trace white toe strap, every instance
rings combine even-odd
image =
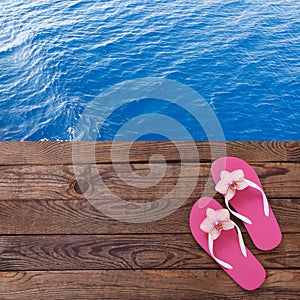
[[[246,217],[234,211],[230,208],[228,199],[225,198],[225,203],[227,208],[231,213],[232,214],[243,221],[244,222],[248,224],[252,224],[252,221]]]
[[[253,188],[256,189],[261,192],[263,200],[263,204],[265,216],[269,217],[269,206],[267,198],[263,190],[255,183],[249,180],[245,179],[245,181],[248,185],[248,186]],[[228,210],[235,216],[240,219],[244,222],[248,224],[252,224],[252,221],[248,218],[236,212],[230,208],[229,204],[229,200],[225,198],[225,203]]]
[[[211,234],[208,234],[208,243],[209,251],[211,255],[217,263],[218,263],[225,268],[229,269],[233,269],[233,267],[229,264],[221,260],[216,257],[215,256],[213,250],[213,244],[214,242],[212,238]]]
[[[247,258],[247,253],[246,248],[242,235],[241,231],[237,225],[237,224],[232,221],[232,222],[234,225],[237,231],[238,235],[239,243],[241,251],[245,258],[246,256]]]
[[[263,190],[255,183],[249,180],[245,179],[245,181],[249,186],[258,190],[261,192],[263,199],[264,212],[267,217],[269,216],[269,206],[267,198]]]
[[[208,234],[208,245],[209,251],[214,260],[222,266],[227,269],[233,269],[233,267],[229,264],[217,258],[214,254],[213,247],[214,241],[212,238],[211,234]],[[237,224],[232,221],[231,221],[234,225],[236,229],[238,234],[238,238],[241,251],[244,257],[247,257],[247,252],[242,235],[242,234]]]

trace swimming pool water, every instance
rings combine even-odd
[[[0,7],[0,110],[0,140],[73,140],[77,123],[85,108],[98,94],[123,81],[146,77],[165,78],[175,80],[195,90],[208,102],[221,123],[226,140],[300,140],[300,2],[295,0],[287,1],[232,1],[158,0],[144,1],[140,0],[84,1],[41,0],[30,2],[15,0],[6,0]],[[152,112],[163,112],[164,106],[156,98],[134,105],[126,105],[107,120],[99,139],[112,141],[119,127],[128,121],[129,117]],[[191,116],[177,109],[172,113],[192,133],[194,140],[207,140],[207,136]],[[168,138],[155,134],[141,136],[140,140],[163,140]]]

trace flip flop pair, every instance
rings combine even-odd
[[[214,199],[208,197],[204,197],[198,200],[194,205],[191,211],[190,218],[190,226],[193,236],[200,246],[242,287],[247,290],[253,290],[257,288],[264,282],[266,275],[264,268],[245,245],[241,232],[237,224],[230,219],[230,213],[243,221],[251,239],[257,248],[263,250],[270,250],[278,246],[282,238],[281,232],[277,221],[267,199],[260,181],[254,169],[247,163],[239,158],[231,157],[223,157],[213,162],[211,170],[213,179],[216,185],[216,190],[224,196],[227,209],[225,209]]]

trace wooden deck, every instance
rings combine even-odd
[[[283,240],[280,246],[271,251],[265,252],[256,249],[244,231],[246,244],[266,268],[267,278],[262,287],[257,290],[249,292],[238,287],[197,244],[189,232],[189,213],[193,204],[201,194],[210,171],[211,159],[210,145],[206,143],[197,143],[199,155],[201,159],[201,173],[195,175],[194,168],[198,161],[192,152],[184,162],[180,161],[176,147],[170,143],[135,143],[130,152],[131,167],[141,176],[149,173],[148,158],[154,154],[162,154],[168,163],[164,178],[155,186],[140,190],[127,186],[114,171],[110,153],[111,143],[97,143],[95,149],[97,168],[105,178],[105,183],[119,196],[130,201],[151,201],[170,192],[176,183],[182,162],[190,165],[190,176],[198,176],[198,182],[191,195],[182,207],[172,214],[160,220],[145,224],[124,223],[111,219],[94,208],[84,197],[76,181],[72,164],[72,144],[68,142],[42,142],[34,143],[14,142],[10,143],[2,142],[0,148],[0,299],[8,300],[29,299],[209,299],[215,298],[242,299],[300,299],[300,168],[300,142],[294,142],[231,142],[226,144],[228,155],[237,156],[251,163],[260,177],[266,193],[283,232]],[[114,164],[125,164],[121,149],[127,144],[119,143],[120,155],[114,159]],[[87,169],[93,162],[83,156],[82,163]],[[85,179],[88,188],[94,184],[88,173]],[[189,153],[189,143],[179,143],[180,147]],[[82,142],[79,146],[83,152],[90,144]],[[222,143],[213,143],[215,151],[222,148]],[[156,160],[157,168],[163,168],[162,161]],[[189,178],[185,178],[189,190]],[[215,197],[222,202],[221,197]]]

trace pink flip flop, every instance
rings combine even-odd
[[[203,197],[196,202],[191,210],[190,219],[190,228],[193,236],[196,241],[224,270],[235,281],[243,288],[247,290],[253,290],[257,288],[264,282],[266,275],[264,268],[260,263],[245,246],[240,229],[234,222],[230,220],[230,215],[228,210],[223,208],[216,200],[208,197]]]
[[[216,190],[225,196],[225,203],[229,211],[238,218],[242,220],[255,246],[261,250],[271,250],[280,244],[282,237],[279,225],[269,204],[266,196],[264,192],[260,181],[254,169],[247,163],[241,159],[234,157],[223,157],[216,160],[212,165],[211,169],[213,178],[216,185]],[[229,205],[229,200],[231,205],[234,209],[233,211]]]

